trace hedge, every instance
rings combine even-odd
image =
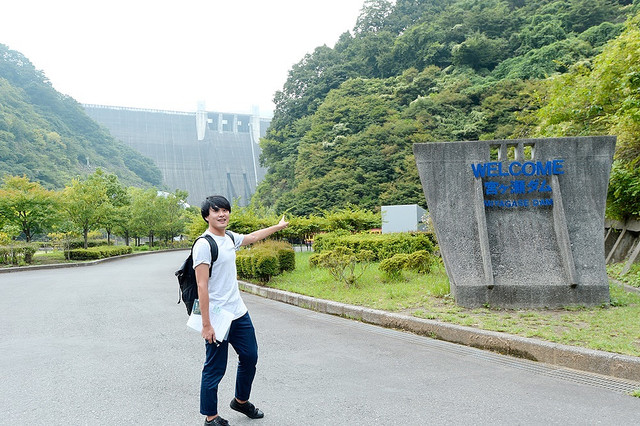
[[[28,264],[32,264],[34,252],[35,253],[40,245],[36,243],[25,243],[23,244],[19,244],[8,246],[4,246],[0,247],[0,263],[10,265],[18,265],[23,262]]]
[[[370,250],[374,256],[373,261],[379,261],[393,256],[396,254],[409,254],[423,250],[429,253],[433,253],[435,249],[435,239],[433,234],[421,232],[407,233],[376,234],[366,233],[350,234],[337,232],[317,235],[314,241],[314,251],[318,253],[329,250],[333,250],[337,247],[347,247],[358,253],[363,250]]]
[[[88,248],[104,246],[107,246],[107,239],[99,239],[95,240],[90,238],[87,242]],[[72,250],[84,247],[84,239],[74,239],[69,241],[69,245],[68,248]],[[113,241],[111,241],[109,245],[113,245]]]
[[[428,252],[424,250],[420,250],[410,254],[402,253],[396,254],[389,258],[383,259],[378,268],[385,273],[388,277],[395,278],[401,277],[402,271],[407,269],[414,270],[420,273],[427,274],[431,269],[433,259],[432,255]]]
[[[266,282],[273,276],[281,274],[282,272],[295,269],[295,254],[293,249],[290,244],[284,242],[270,241],[265,241],[250,248],[239,251],[236,257],[236,264],[238,275],[242,278],[254,278]]]
[[[96,247],[92,247],[87,249],[75,249],[65,252],[69,260],[92,260],[110,257],[132,253],[132,247],[128,246],[100,246]]]

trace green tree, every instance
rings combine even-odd
[[[637,194],[640,183],[640,176],[635,171],[640,163],[640,84],[640,13],[627,22],[624,32],[617,38],[608,43],[603,52],[595,57],[591,63],[578,63],[567,73],[551,80],[546,105],[539,110],[538,134],[544,136],[591,135],[613,134],[618,136],[618,142],[616,156],[618,160],[614,168],[610,185],[608,214],[613,217],[625,218],[640,211],[640,199]]]
[[[82,233],[84,240],[84,248],[88,248],[88,235],[89,231],[100,229],[103,219],[105,205],[109,205],[109,199],[107,193],[107,186],[101,170],[99,170],[85,179],[76,178],[72,180],[70,185],[63,190],[63,207],[69,219]]]
[[[114,174],[106,174],[99,168],[92,177],[93,179],[100,180],[105,187],[106,191],[107,201],[100,206],[100,224],[105,230],[107,234],[107,242],[110,243],[113,230],[116,227],[122,222],[124,215],[124,210],[131,202],[125,187],[120,184],[118,177]]]
[[[481,33],[474,33],[463,42],[453,47],[452,52],[452,62],[458,66],[470,66],[476,70],[485,69],[492,69],[506,57],[507,40],[500,38],[492,39]]]
[[[520,44],[518,48],[519,52],[525,52],[532,49],[538,49],[542,47],[565,39],[567,35],[560,20],[551,15],[545,15],[543,20],[541,16],[536,17],[529,25],[524,27],[520,33],[516,36]]]
[[[185,201],[188,195],[186,191],[177,190],[175,193],[162,194],[156,201],[157,207],[161,215],[158,230],[158,235],[163,238],[167,242],[184,233],[188,216],[185,210]]]
[[[563,16],[563,20],[568,31],[580,33],[591,27],[596,26],[604,21],[616,19],[618,14],[617,6],[618,2],[614,0],[572,0],[569,4]]]
[[[132,232],[138,239],[142,236],[147,236],[149,240],[149,245],[153,247],[155,237],[161,228],[162,214],[162,202],[156,190],[152,189],[144,190],[135,188],[132,192],[131,221],[131,228]]]
[[[607,205],[607,216],[624,222],[630,218],[640,218],[640,168],[631,166],[630,164],[619,161],[615,161],[612,167],[610,182],[608,190]]]
[[[125,241],[125,245],[130,245],[131,239],[139,236],[135,231],[135,225],[133,219],[133,204],[134,196],[141,189],[133,187],[128,187],[125,189],[126,193],[127,203],[117,208],[117,218],[113,224],[113,233],[122,237]]]
[[[577,62],[588,64],[595,55],[606,50],[604,43],[619,34],[621,23],[634,8],[627,7],[628,1],[596,0],[591,8],[588,0],[399,0],[395,2],[373,0],[365,2],[354,31],[343,33],[334,47],[320,46],[292,68],[282,90],[275,96],[276,110],[271,126],[261,144],[263,152],[260,162],[269,169],[252,200],[253,205],[267,205],[302,216],[350,202],[369,209],[377,208],[383,203],[425,203],[412,156],[411,144],[418,142],[519,137],[531,136],[536,121],[533,112],[541,107],[547,89],[540,82],[551,76],[568,72]]]
[[[185,212],[187,215],[187,221],[186,225],[187,231],[187,238],[192,241],[195,241],[195,239],[204,233],[208,227],[206,221],[203,220],[199,208],[198,211],[188,210]],[[230,217],[233,218],[233,215]]]
[[[47,232],[58,219],[58,198],[56,193],[45,189],[37,182],[32,182],[25,176],[16,176],[6,175],[0,188],[0,215],[4,223],[17,227],[24,233],[26,241],[30,242],[36,233]]]
[[[355,24],[354,31],[358,33],[376,32],[382,30],[386,25],[388,16],[392,13],[393,7],[392,3],[386,0],[365,0]]]

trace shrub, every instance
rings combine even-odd
[[[312,266],[317,266],[327,268],[336,281],[343,282],[348,286],[354,285],[359,277],[363,274],[374,256],[372,251],[368,250],[362,250],[357,254],[351,248],[339,246],[333,250],[320,253],[315,253],[310,257],[309,261]],[[356,267],[359,263],[361,266],[360,272],[356,274]]]
[[[402,272],[406,267],[409,261],[409,255],[401,253],[393,256],[393,257],[382,260],[379,266],[379,268],[388,278],[393,279],[400,279],[402,276]]]
[[[10,265],[19,265],[24,263],[31,264],[33,260],[33,256],[37,250],[39,244],[35,243],[24,243],[0,247],[0,263]]]
[[[318,253],[314,253],[309,256],[309,264],[312,268],[316,267],[320,267],[321,265],[322,254]]]
[[[410,254],[399,253],[389,258],[385,259],[380,263],[379,268],[389,279],[398,279],[402,277],[402,271],[408,269],[425,274],[430,271],[433,262],[433,258],[431,254],[425,250],[420,250]]]
[[[240,254],[245,252],[243,251],[238,253],[236,257],[236,267],[238,275],[241,277],[247,278],[252,277],[251,257]]]
[[[236,258],[236,264],[238,275],[243,278],[255,278],[266,283],[271,277],[279,274],[286,270],[291,270],[295,269],[295,254],[293,249],[289,243],[273,241],[264,241],[249,248],[238,252]]]
[[[265,282],[269,281],[271,277],[279,273],[279,267],[277,255],[273,252],[251,249],[247,249],[239,252],[236,258],[236,264],[238,275],[242,278],[253,278]]]
[[[179,240],[157,241],[154,242],[154,249],[168,249],[191,248],[193,242],[185,239],[183,240]]]
[[[72,250],[84,247],[84,239],[73,239],[68,242],[68,248]],[[87,243],[88,248],[102,246],[107,246],[107,239],[97,239],[93,240],[89,239]],[[113,241],[109,242],[112,246]]]
[[[73,260],[93,260],[110,257],[132,253],[132,248],[129,246],[99,246],[97,247],[93,247],[86,249],[75,249],[69,250],[66,254],[68,259]]]
[[[408,268],[424,274],[429,273],[431,269],[433,261],[433,256],[428,251],[424,250],[420,250],[415,252],[410,255],[407,264]]]
[[[380,214],[352,205],[347,206],[347,207],[331,211],[325,211],[324,214],[327,228],[332,231],[343,230],[354,232],[366,231],[373,228],[377,228],[381,226],[381,219]]]
[[[378,261],[388,258],[400,253],[408,254],[423,250],[429,253],[433,253],[435,248],[435,239],[432,233],[415,232],[415,233],[370,234],[368,233],[353,234],[341,233],[332,233],[317,235],[314,242],[314,251],[320,253],[327,250],[332,250],[339,246],[351,248],[356,254],[362,250],[370,250],[373,254],[373,260]]]
[[[255,246],[261,250],[267,250],[275,252],[277,256],[279,265],[279,272],[290,271],[295,270],[295,253],[290,243],[281,241],[267,240]]]

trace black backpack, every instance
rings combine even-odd
[[[190,316],[195,299],[198,299],[198,291],[195,271],[193,267],[193,260],[192,256],[193,252],[193,247],[199,238],[205,238],[209,243],[211,251],[211,263],[209,269],[209,278],[211,275],[213,263],[218,259],[218,249],[217,244],[213,238],[209,235],[205,235],[204,237],[198,237],[192,246],[190,253],[181,266],[175,273],[179,286],[179,292],[178,305],[181,298],[184,303],[188,314]],[[224,231],[232,240],[235,244],[234,238],[230,231]]]

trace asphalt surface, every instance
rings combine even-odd
[[[220,413],[233,425],[366,425],[371,424],[416,425],[432,424],[479,425],[597,424],[634,425],[640,423],[640,399],[626,395],[625,383],[609,378],[509,357],[311,311],[245,293],[244,297],[256,327],[261,354],[251,400],[266,413],[263,420],[251,420],[227,408],[233,394],[236,359],[230,356],[227,374],[219,387]],[[128,424],[201,425],[204,419],[199,413],[199,380],[205,347],[199,334],[187,328],[185,307],[177,304],[177,286],[173,273],[185,256],[185,252],[164,252],[78,268],[24,271],[0,275],[0,425],[115,425]]]

